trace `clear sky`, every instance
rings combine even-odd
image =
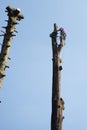
[[[0,28],[6,24],[4,20],[8,19],[5,11],[6,6],[10,5],[14,7],[19,7],[24,15],[25,19],[20,21],[20,24],[16,26],[19,33],[17,35],[13,40],[12,45],[9,56],[12,60],[7,62],[10,67],[11,68],[6,70],[6,78],[4,78],[2,87],[0,90],[0,99],[2,102],[0,105],[0,130],[50,130],[51,110],[51,104],[52,82],[52,51],[51,40],[49,35],[53,30],[53,24],[56,23],[60,27],[64,27],[66,31],[67,35],[66,45],[64,47],[62,51],[61,57],[63,61],[62,66],[63,64],[63,70],[61,76],[61,95],[65,102],[65,107],[64,114],[65,118],[63,122],[63,130],[87,130],[87,120],[86,122],[87,114],[87,101],[86,103],[87,95],[87,46],[87,0],[28,0],[0,0]],[[4,38],[0,38],[0,42],[2,42]]]

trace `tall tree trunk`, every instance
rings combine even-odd
[[[6,29],[6,30],[3,35],[0,35],[0,36],[4,36],[4,37],[1,50],[0,57],[0,86],[1,88],[3,78],[5,77],[5,69],[10,67],[6,65],[9,58],[8,54],[9,56],[9,52],[11,45],[13,36],[17,36],[14,34],[15,30],[15,25],[19,23],[16,22],[19,21],[24,18],[22,14],[21,14],[19,9],[18,8],[16,9],[9,6],[7,8],[6,6],[6,11],[8,16],[8,20],[6,20],[7,24],[7,27],[2,27]]]
[[[51,130],[62,130],[62,119],[63,121],[62,111],[64,108],[64,102],[62,98],[60,96],[60,76],[62,68],[61,64],[60,53],[63,46],[63,45],[62,41],[63,42],[60,35],[60,44],[57,44],[57,40],[58,28],[56,24],[54,24],[54,30],[50,35],[50,36],[52,39],[52,45],[53,59],[52,58],[53,62],[53,75],[52,90],[52,108],[51,123]]]

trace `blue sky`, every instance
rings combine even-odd
[[[3,81],[3,85],[0,91],[0,99],[2,102],[0,105],[0,129],[3,130],[50,130],[51,107],[52,79],[52,51],[51,40],[49,35],[53,30],[53,24],[56,23],[60,27],[64,27],[66,31],[67,35],[66,44],[63,49],[61,54],[63,69],[61,76],[61,95],[65,102],[65,107],[64,114],[65,118],[63,122],[63,130],[71,130],[76,129],[81,130],[87,129],[86,114],[87,116],[87,101],[86,103],[87,95],[87,68],[86,70],[87,62],[87,45],[86,41],[87,35],[87,13],[86,15],[87,9],[87,1],[85,0],[54,0],[42,0],[44,1],[39,0],[33,1],[34,0],[27,1],[29,0],[14,0],[16,1],[8,0],[0,1],[0,29],[3,25],[7,24],[3,21],[8,18],[5,12],[5,7],[9,5],[20,8],[25,18],[24,20],[20,21],[20,24],[16,26],[19,33],[13,38],[12,45],[9,56],[11,57],[11,61],[7,61],[10,68],[6,70],[6,77]],[[0,38],[0,42],[2,42],[4,38]]]

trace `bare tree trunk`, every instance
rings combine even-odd
[[[52,39],[52,45],[53,59],[52,58],[53,62],[53,75],[52,90],[52,108],[51,123],[51,130],[62,130],[62,119],[63,121],[62,111],[64,108],[64,102],[62,98],[60,96],[60,74],[62,69],[60,55],[61,50],[63,46],[62,39],[61,39],[62,37],[60,36],[60,43],[58,46],[57,41],[57,37],[58,29],[56,24],[54,24],[54,29],[53,33],[50,34],[50,36]]]
[[[13,33],[16,31],[17,32],[15,29],[15,25],[19,23],[16,22],[19,21],[24,18],[22,14],[21,14],[19,9],[18,8],[16,9],[9,6],[7,8],[6,6],[6,11],[8,14],[8,20],[6,20],[7,24],[8,22],[7,27],[2,27],[6,29],[6,30],[3,35],[0,35],[0,36],[4,36],[4,37],[1,50],[0,57],[0,86],[1,88],[3,78],[5,77],[5,69],[10,67],[6,65],[9,58],[8,56],[12,41],[13,36],[17,36]]]

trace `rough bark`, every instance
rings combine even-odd
[[[63,47],[61,43],[58,45],[57,42],[57,37],[58,29],[56,24],[54,24],[54,29],[53,33],[50,34],[50,36],[52,39],[52,45],[53,59],[52,58],[53,62],[53,75],[52,90],[52,107],[51,122],[51,130],[62,130],[62,119],[63,121],[62,111],[64,108],[64,102],[62,98],[60,96],[60,76],[62,68],[61,63],[60,54],[62,47]]]
[[[8,16],[8,20],[6,20],[7,24],[7,26],[2,28],[5,28],[5,31],[3,35],[0,36],[4,36],[4,37],[1,50],[0,57],[0,88],[2,85],[2,81],[5,76],[5,69],[10,67],[6,65],[8,60],[9,58],[10,60],[9,55],[9,53],[12,41],[13,36],[17,36],[14,34],[15,30],[15,25],[19,23],[16,22],[19,21],[24,18],[22,14],[20,14],[20,10],[18,9],[13,8],[9,6],[7,8],[6,6],[6,11]]]

